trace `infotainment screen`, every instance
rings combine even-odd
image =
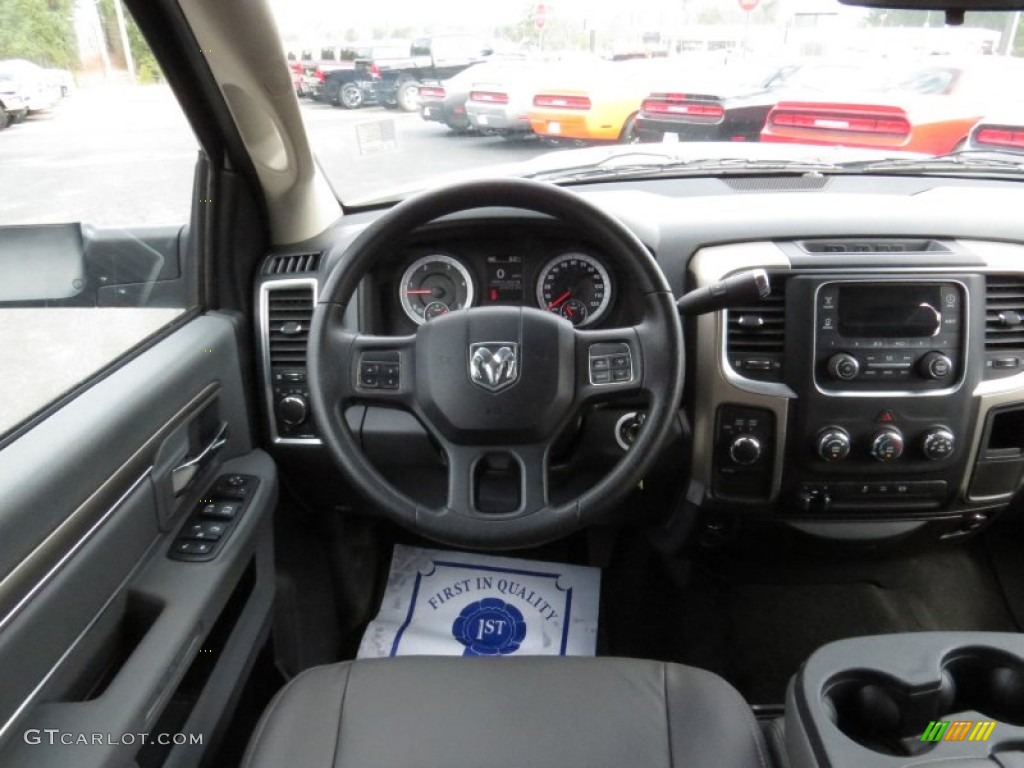
[[[897,338],[902,339],[928,337],[938,334],[941,327],[941,290],[939,285],[903,284],[874,284],[841,284],[838,295],[838,329],[840,336],[851,338]]]

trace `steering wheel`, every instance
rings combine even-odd
[[[309,336],[309,387],[313,414],[329,454],[352,484],[394,521],[436,541],[455,546],[497,549],[532,546],[563,536],[595,520],[636,486],[664,443],[678,410],[683,386],[684,352],[680,323],[671,289],[650,252],[622,224],[568,189],[518,178],[468,182],[422,193],[399,203],[364,230],[336,261],[316,304]],[[550,216],[588,234],[602,245],[643,298],[642,319],[636,325],[602,330],[579,330],[552,312],[526,307],[478,307],[447,313],[419,327],[415,334],[397,337],[360,334],[343,325],[344,310],[367,271],[396,249],[411,231],[442,216],[485,207],[515,208]],[[426,507],[396,489],[368,462],[344,417],[345,408],[360,403],[399,407],[415,413],[447,457],[447,502],[439,508]],[[632,446],[607,475],[578,497],[556,505],[549,500],[549,455],[556,438],[586,404],[642,393],[648,401],[648,418]],[[503,513],[483,512],[477,506],[475,477],[482,460],[496,454],[519,464],[519,509]],[[610,380],[601,374],[607,366],[629,371]]]

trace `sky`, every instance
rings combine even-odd
[[[339,2],[335,0],[269,0],[285,39],[342,35],[348,28],[355,28],[362,36],[377,28],[423,27],[432,25],[453,31],[460,26],[467,31],[488,31],[520,19],[537,5],[531,0],[383,0]],[[701,10],[717,9],[730,20],[737,23],[745,19],[737,0],[631,0],[625,3],[609,0],[558,0],[544,3],[549,13],[570,23],[598,28],[642,27],[644,31],[656,30],[684,18],[694,18]],[[782,5],[801,10],[812,9],[837,12],[842,8],[836,0],[776,0]],[[751,22],[756,24],[758,11],[753,11]]]

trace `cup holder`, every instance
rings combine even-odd
[[[823,691],[823,701],[828,715],[842,733],[861,746],[881,754],[897,756],[915,756],[933,749],[937,742],[922,741],[921,737],[930,722],[963,719],[960,715],[972,712],[1004,725],[1024,727],[1024,659],[992,648],[965,648],[948,655],[942,664],[940,677],[931,685],[914,687],[880,672],[862,669],[845,671],[830,678]]]
[[[991,720],[1010,725],[1024,727],[1024,659],[993,649],[979,648],[960,651],[946,659],[942,673],[951,681],[952,701],[949,708],[950,712],[976,711]]]

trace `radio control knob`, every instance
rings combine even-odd
[[[851,448],[851,440],[847,431],[839,427],[828,427],[820,432],[817,439],[817,453],[823,460],[833,463],[842,461],[849,455]]]
[[[950,358],[942,353],[933,351],[924,355],[919,362],[919,371],[921,375],[928,379],[939,380],[947,377],[953,372],[953,364]]]
[[[856,357],[847,353],[840,353],[831,357],[827,364],[827,368],[829,375],[833,378],[846,381],[852,380],[856,378],[860,370],[860,364]]]
[[[751,436],[739,436],[732,441],[729,447],[729,455],[733,462],[739,465],[748,466],[755,464],[761,458],[762,452],[762,447],[760,441]]]
[[[948,458],[955,452],[955,438],[952,432],[944,427],[938,427],[927,430],[922,441],[922,451],[929,460],[937,461]]]
[[[282,422],[290,426],[298,426],[305,422],[309,414],[308,403],[303,395],[293,394],[287,395],[279,400],[277,406],[277,413]]]
[[[880,462],[888,462],[897,459],[902,455],[904,448],[904,439],[899,430],[890,427],[881,430],[874,436],[871,447],[871,455]]]

